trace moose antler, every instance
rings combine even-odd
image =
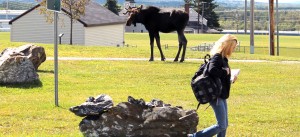
[[[143,5],[140,5],[137,9],[141,10],[143,7]]]
[[[130,12],[128,11],[124,12],[126,13],[122,13],[125,15]]]
[[[128,13],[132,12],[132,7],[130,6],[127,8],[125,8],[126,12],[122,14],[126,15]]]
[[[140,7],[133,7],[129,6],[128,8],[125,8],[126,12],[122,14],[127,15],[125,14],[130,13],[134,11],[135,10],[139,10],[140,11],[143,7],[143,5],[138,6]]]

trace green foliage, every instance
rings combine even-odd
[[[244,10],[234,10],[230,11],[216,11],[220,18],[219,23],[220,21],[221,27],[221,28],[229,30],[233,30],[237,29],[237,25],[238,25],[238,29],[243,30],[244,28]],[[278,27],[280,31],[300,31],[300,27],[296,24],[300,24],[300,15],[299,17],[300,11],[298,10],[280,10],[279,13],[279,22]],[[257,30],[268,30],[269,26],[268,21],[269,21],[268,16],[268,10],[255,10],[254,13],[254,29]],[[250,13],[248,10],[247,15],[248,24],[247,22],[247,28],[250,28],[250,23],[249,21]],[[275,20],[276,22],[276,12],[274,12]]]
[[[121,6],[117,5],[117,1],[115,0],[107,0],[104,6],[105,7],[117,15],[119,15],[119,13],[121,10]]]
[[[147,58],[150,56],[149,41],[149,37],[148,33],[125,33],[125,47],[109,47],[93,46],[91,45],[87,47],[83,46],[59,45],[59,56],[87,57],[113,57],[136,58]],[[280,56],[269,56],[269,36],[266,34],[259,35],[255,35],[254,39],[255,51],[255,56],[250,53],[250,35],[241,35],[237,35],[237,36],[241,46],[240,51],[236,51],[240,54],[235,54],[232,58],[239,59],[252,59],[271,60],[275,61],[286,60],[300,60],[300,45],[296,43],[300,43],[300,40],[298,36],[279,36],[280,46]],[[193,51],[189,48],[197,46],[204,43],[212,43],[219,39],[223,34],[185,34],[188,41],[188,46],[186,52],[186,58],[199,58],[204,56],[207,52]],[[176,33],[161,33],[160,36],[162,48],[164,53],[167,58],[175,58],[178,48],[178,37]],[[8,47],[16,47],[27,43],[13,42],[9,42],[10,37],[8,32],[0,32],[0,45],[1,43],[0,51]],[[48,51],[46,56],[53,56],[53,44],[42,44],[38,43],[36,44],[42,46]],[[160,57],[160,55],[157,49],[158,48],[154,48],[154,57]],[[122,52],[126,49],[126,54]],[[168,45],[168,48],[165,46]]]
[[[219,28],[220,26],[219,21],[218,23],[219,19],[219,16],[215,13],[214,9],[219,6],[214,3],[214,0],[191,0],[190,3],[194,8],[194,10],[200,14],[202,14],[202,9],[204,6],[204,13],[203,17],[208,20],[207,25],[208,27],[213,28]],[[188,0],[184,2],[189,2]],[[204,2],[206,3],[201,3]]]

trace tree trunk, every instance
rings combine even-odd
[[[72,32],[73,24],[73,20],[71,17],[70,23],[71,22],[70,26],[71,24],[70,31],[70,45],[72,45]]]
[[[70,45],[72,45],[72,33],[73,23],[73,19],[72,8],[72,4],[73,4],[71,0],[70,3],[70,8],[69,6],[70,10],[69,8],[70,14]]]

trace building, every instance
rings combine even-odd
[[[10,28],[9,21],[14,18],[25,12],[25,10],[0,10],[0,32],[3,31],[10,31]]]
[[[124,44],[124,33],[125,19],[116,15],[104,7],[95,2],[90,2],[85,9],[85,15],[73,23],[72,43],[78,45],[90,45],[113,46],[119,46]],[[54,23],[47,23],[46,19],[44,14],[39,14],[38,8],[45,8],[38,4],[34,7],[28,10],[19,16],[11,20],[9,23],[11,26],[11,42],[21,42],[44,43],[54,43]],[[70,44],[70,18],[65,14],[69,14],[68,11],[62,8],[58,16],[58,34],[64,34],[61,38],[61,44]]]
[[[203,18],[205,17],[202,18],[202,15],[197,15],[199,14],[192,8],[189,8],[189,22],[187,26],[187,28],[192,28],[193,32],[193,33],[197,33],[199,28],[200,33],[201,31],[202,33],[201,28],[202,28],[201,26],[203,25],[204,32],[206,32],[208,28],[207,25],[207,19]],[[199,16],[199,24],[198,21],[198,16]]]

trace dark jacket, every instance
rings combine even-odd
[[[228,64],[228,60],[227,58],[223,58],[222,55],[217,53],[211,58],[210,62],[211,62],[208,69],[209,75],[220,78],[222,83],[222,92],[219,98],[226,99],[229,97],[230,92],[230,88],[231,84],[230,80],[231,74],[227,75],[227,70],[226,72],[225,68],[230,68]]]

